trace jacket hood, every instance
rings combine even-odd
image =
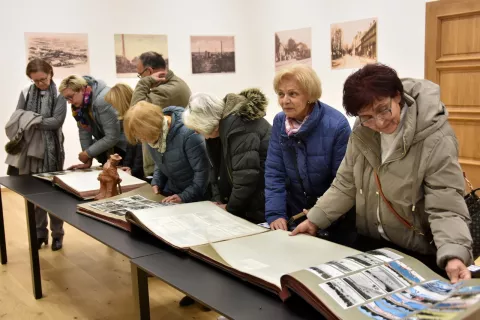
[[[98,79],[98,80],[90,76],[83,76],[83,78],[87,81],[88,85],[92,87],[93,95],[93,101],[97,100],[97,99],[102,91],[107,87],[106,83],[102,80]]]
[[[235,114],[244,119],[249,121],[258,119],[263,118],[266,114],[266,109],[268,104],[268,100],[264,94],[258,89],[253,88],[251,89],[247,89],[243,91],[238,94],[231,93],[226,95],[224,99],[225,104],[225,108],[222,117],[224,119],[231,114]]]
[[[404,97],[405,103],[409,108],[406,119],[405,132],[406,140],[412,143],[423,140],[439,129],[447,120],[448,116],[448,112],[445,106],[440,99],[440,87],[431,81],[407,78],[401,80],[404,87]]]
[[[172,139],[175,135],[177,130],[184,126],[182,116],[185,109],[181,107],[171,106],[170,107],[164,108],[163,111],[164,115],[172,117],[172,121],[171,125],[167,139]]]

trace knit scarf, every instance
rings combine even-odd
[[[62,170],[65,156],[63,145],[63,136],[60,129],[55,130],[42,130],[42,137],[44,142],[45,148],[43,163],[41,167],[41,172],[49,172]],[[41,90],[33,84],[30,86],[26,100],[25,110],[34,112],[41,115],[44,118],[49,118],[53,116],[54,110],[57,100],[57,89],[53,79],[49,87],[45,92]]]
[[[161,153],[165,153],[167,144],[166,143],[167,138],[169,130],[169,125],[167,120],[168,119],[164,117],[162,132],[162,137],[157,140],[158,141],[152,144],[148,142],[149,146]]]
[[[82,105],[77,107],[71,104],[72,114],[78,125],[80,127],[89,132],[92,132],[92,127],[88,118],[93,119],[91,112],[92,98],[92,88],[89,84],[85,89]]]

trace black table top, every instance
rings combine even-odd
[[[162,253],[143,257],[131,260],[134,264],[165,282],[215,310],[233,319],[246,319],[250,320],[261,319],[289,320],[312,319],[324,319],[322,315],[300,298],[295,296],[283,303],[278,296],[245,281],[239,279],[229,274],[192,257],[185,253],[179,252],[169,248]]]
[[[157,239],[145,232],[136,232],[132,234],[123,230],[105,223],[77,213],[76,208],[77,205],[85,202],[64,191],[58,191],[52,184],[30,176],[14,176],[10,177],[0,177],[0,184],[21,195],[29,201],[40,207],[74,227],[131,259],[147,255],[158,253],[163,251],[161,247],[163,244]],[[64,236],[68,239],[68,233]]]
[[[28,175],[23,175],[21,176],[8,176],[0,177],[0,184],[13,191],[24,196],[24,195],[44,193],[51,192],[56,190],[51,182],[32,177]]]

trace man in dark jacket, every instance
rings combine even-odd
[[[265,222],[264,211],[265,204],[264,191],[265,186],[264,177],[264,167],[271,131],[271,125],[264,119],[267,102],[265,95],[257,89],[250,89],[237,94],[229,94],[222,100],[203,93],[193,95],[184,113],[184,124],[202,135],[207,139],[207,148],[212,166],[211,181],[214,200],[228,212],[255,223]]]

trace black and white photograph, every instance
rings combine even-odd
[[[322,264],[315,267],[311,267],[307,269],[305,269],[309,271],[323,279],[326,280],[334,278],[345,275],[337,269],[331,266],[326,264]]]
[[[125,216],[127,212],[127,210],[112,210],[114,211],[109,211],[109,213],[114,214],[120,216]]]
[[[130,199],[132,201],[137,201],[148,200],[142,196],[138,195],[134,195],[136,196],[132,196],[128,198],[125,199]]]
[[[235,62],[235,42],[233,36],[191,36],[191,48],[192,70],[192,74],[213,73],[233,73],[236,71]]]
[[[304,28],[300,29],[281,31],[275,33],[275,72],[292,64],[305,64],[312,67],[312,28]]]
[[[359,274],[354,274],[349,276],[342,279],[351,287],[361,296],[366,300],[369,300],[380,296],[386,294],[386,292],[380,288],[380,286],[375,283],[362,273],[357,273]]]
[[[377,63],[377,18],[366,19],[346,22],[333,24],[331,26],[331,65],[332,69],[360,68],[369,63]]]
[[[392,292],[401,289],[405,288],[409,285],[404,279],[389,271],[390,270],[383,266],[380,266],[363,271],[363,273],[379,285],[384,291],[388,292]]]
[[[339,279],[335,279],[333,280],[319,285],[325,292],[341,306],[345,309],[352,307],[364,302],[365,300],[349,286],[346,283]]]
[[[374,301],[361,306],[368,310],[370,310],[373,314],[380,315],[382,318],[392,320],[399,320],[411,313],[409,310],[396,308],[390,308],[379,301]]]
[[[419,302],[423,304],[431,306],[440,301],[436,299],[433,297],[428,296],[430,295],[423,293],[425,292],[421,293],[419,291],[412,288],[407,288],[406,290],[401,292],[400,295],[402,295],[409,299]]]
[[[344,259],[340,259],[342,260],[335,261],[331,261],[327,263],[329,265],[336,268],[340,271],[344,273],[349,273],[363,269],[364,267],[350,260]]]
[[[413,311],[420,310],[427,308],[427,306],[407,297],[401,294],[395,294],[397,293],[386,296],[385,299],[396,305],[409,309]]]
[[[53,66],[54,72],[56,78],[62,79],[72,74],[78,74],[83,75],[90,74],[88,40],[88,34],[64,33],[25,33],[25,42],[27,54],[27,62],[35,58],[40,58],[45,60]]]
[[[377,250],[368,251],[367,253],[370,255],[372,255],[377,258],[381,260],[386,262],[390,262],[395,260],[402,259],[403,257],[389,250],[385,249],[375,249]]]
[[[349,259],[365,267],[372,267],[378,265],[383,264],[383,261],[378,259],[371,255],[364,253],[353,256],[348,257],[345,259]]]

